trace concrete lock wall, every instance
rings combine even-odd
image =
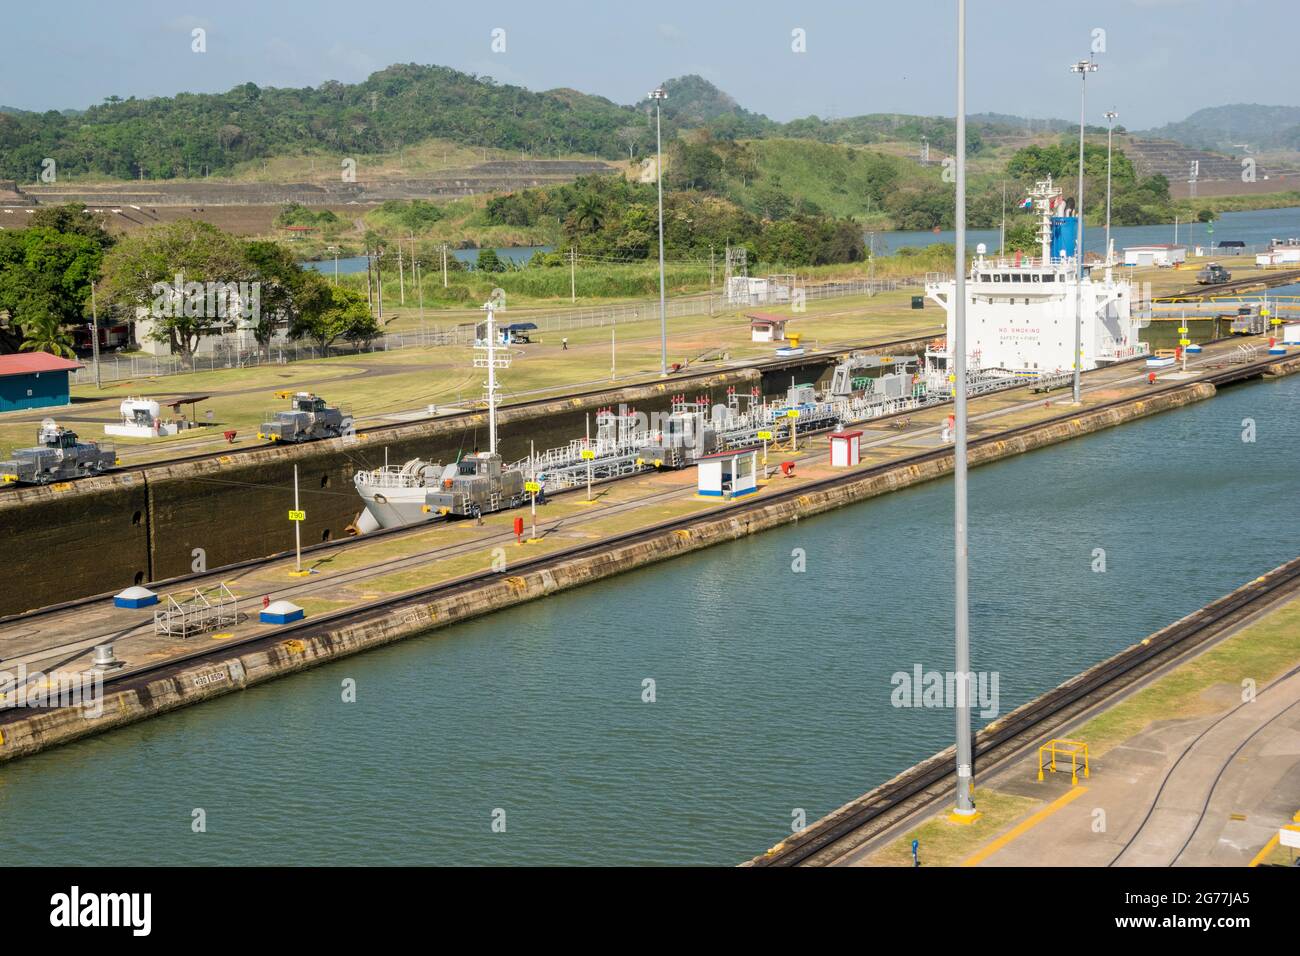
[[[860,501],[945,476],[953,470],[952,451],[919,463],[903,463],[799,494],[745,506],[743,511],[702,517],[686,528],[665,530],[634,541],[616,542],[580,557],[557,557],[546,566],[517,575],[487,575],[471,587],[428,597],[415,597],[393,609],[358,613],[332,623],[315,624],[271,640],[274,644],[199,664],[179,664],[173,672],[107,693],[101,713],[90,716],[74,706],[32,714],[0,725],[0,762],[35,753],[47,748],[305,669],[311,666],[536,599]],[[1198,383],[1114,407],[1085,411],[1070,420],[1042,424],[1004,439],[979,443],[970,450],[969,462],[976,465],[1012,456],[1212,397],[1216,388],[1208,383]]]
[[[380,467],[387,460],[395,465],[416,457],[445,462],[487,445],[487,415],[482,413],[361,431],[354,440],[334,439],[297,446],[270,447],[47,486],[11,489],[0,495],[0,541],[4,541],[7,586],[0,590],[0,616],[24,611],[292,550],[295,536],[287,515],[293,504],[293,465],[298,464],[301,507],[307,516],[301,530],[304,546],[343,537],[362,508],[351,479],[356,469]],[[792,361],[775,370],[742,368],[685,376],[522,408],[504,407],[498,414],[499,449],[507,462],[526,458],[531,439],[539,452],[584,435],[587,415],[621,403],[648,413],[667,411],[672,394],[704,395],[721,404],[729,385],[744,393],[758,383],[765,395],[782,395],[793,379],[799,383],[828,381],[838,356]],[[50,574],[52,564],[64,573]]]

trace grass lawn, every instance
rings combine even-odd
[[[914,839],[919,841],[919,857],[923,866],[956,866],[1032,810],[1042,802],[1037,799],[1002,793],[993,790],[976,788],[975,803],[982,815],[975,823],[961,824],[951,822],[944,816],[933,817],[892,843],[871,855],[868,860],[869,865],[888,866],[912,866],[911,844]]]
[[[1091,754],[1096,757],[1140,732],[1154,721],[1192,717],[1222,709],[1222,703],[1206,700],[1206,692],[1215,687],[1231,688],[1233,693],[1240,693],[1243,680],[1252,679],[1258,689],[1300,659],[1300,645],[1295,637],[1300,631],[1300,599],[1294,599],[1285,605],[1089,721],[1071,735],[1089,743]]]
[[[257,426],[268,412],[288,405],[274,394],[283,389],[316,391],[331,402],[348,406],[363,426],[381,421],[375,416],[482,399],[484,373],[472,367],[472,348],[447,346],[424,348],[417,347],[242,369],[228,369],[106,383],[102,390],[90,385],[75,385],[71,408],[0,414],[0,456],[33,443],[39,418],[46,414],[71,425],[83,438],[104,441],[102,424],[117,420],[117,405],[127,396],[146,396],[164,400],[194,394],[211,396],[197,407],[200,422],[212,411],[211,428],[188,431],[166,439],[110,438],[126,461],[142,461],[213,448],[224,443],[219,432],[234,428],[240,445],[256,441]],[[659,322],[653,309],[644,318],[611,326],[543,333],[530,345],[512,347],[513,365],[501,375],[504,402],[610,383],[611,330],[614,334],[618,385],[658,379],[660,347]],[[817,301],[792,320],[788,331],[802,333],[804,344],[812,348],[886,340],[936,332],[943,319],[937,311],[912,312],[905,292]],[[748,322],[741,310],[718,315],[675,318],[669,321],[669,363],[682,362],[693,370],[719,368],[723,354],[732,362],[772,355],[774,345],[750,342]],[[764,310],[791,313],[789,308]]]

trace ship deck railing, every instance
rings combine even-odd
[[[426,481],[422,473],[409,473],[389,468],[358,472],[368,486],[375,488],[420,488],[426,486]]]

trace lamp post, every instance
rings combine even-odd
[[[970,717],[970,666],[968,588],[967,499],[967,429],[965,244],[966,240],[966,69],[965,54],[966,32],[966,1],[957,0],[957,95],[955,156],[956,160],[954,358],[955,387],[954,442],[954,572],[956,704],[956,801],[952,819],[958,822],[971,822],[978,816],[973,800],[972,748]]]
[[[658,87],[647,95],[655,102],[656,116],[656,174],[658,194],[658,236],[661,342],[661,377],[667,377],[666,345],[666,313],[665,290],[662,168],[661,123],[661,102],[668,96],[663,87]]]
[[[1097,71],[1098,65],[1090,60],[1081,60],[1070,67],[1071,72],[1081,75],[1081,101],[1079,135],[1078,182],[1076,205],[1078,224],[1076,242],[1076,313],[1074,343],[1072,398],[1076,405],[1081,402],[1081,365],[1083,304],[1082,291],[1084,247],[1084,146],[1086,77],[1088,73]]]
[[[1111,263],[1111,221],[1112,173],[1112,154],[1114,122],[1118,115],[1117,110],[1106,111],[1105,116],[1108,122],[1107,185],[1106,226],[1106,263],[1108,267]]]

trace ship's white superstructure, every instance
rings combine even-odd
[[[1075,321],[1082,313],[1080,367],[1084,371],[1145,355],[1148,347],[1138,339],[1141,322],[1133,317],[1133,284],[1115,276],[1109,265],[1084,266],[1082,284],[1078,283],[1078,264],[1072,243],[1053,249],[1053,216],[1063,212],[1061,193],[1049,179],[1038,183],[1030,196],[1040,215],[1041,256],[987,256],[980,245],[966,284],[966,339],[971,367],[1033,377],[1074,370]],[[947,310],[947,343],[955,341],[955,280],[947,277],[926,281],[926,296]],[[943,370],[951,366],[952,354],[946,346],[927,352],[928,364]]]

